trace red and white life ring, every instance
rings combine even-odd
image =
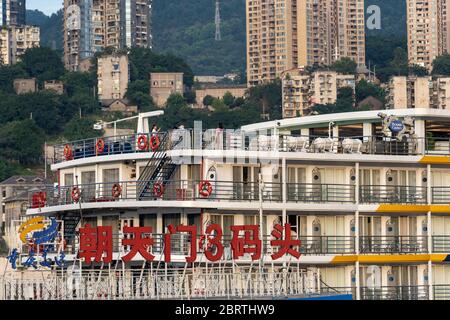
[[[112,190],[112,194],[113,198],[119,198],[121,196],[122,192],[122,186],[121,188],[120,184],[117,183],[113,185]]]
[[[71,193],[72,200],[76,203],[80,200],[81,194],[80,189],[76,186],[72,188]]]
[[[73,159],[73,154],[71,146],[67,144],[66,146],[65,144],[64,151],[64,156],[67,162],[68,161]]]
[[[154,136],[153,134],[150,140],[150,143],[151,149],[153,152],[157,151],[160,145],[160,140],[158,135],[156,133]]]
[[[210,197],[213,191],[212,183],[206,180],[199,183],[199,193],[202,197],[206,198]]]
[[[165,189],[163,184],[159,182],[155,182],[153,186],[153,193],[155,197],[161,198],[163,196]]]
[[[97,155],[103,153],[105,149],[105,141],[102,139],[98,139],[97,143],[96,144],[96,149]]]
[[[148,139],[146,135],[140,135],[138,138],[137,143],[138,149],[142,151],[147,150],[148,150]]]

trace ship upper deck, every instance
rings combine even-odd
[[[299,160],[312,161],[364,161],[411,162],[415,163],[423,161],[424,156],[440,156],[440,160],[427,159],[432,163],[442,162],[442,156],[450,156],[450,111],[431,109],[407,109],[403,110],[368,111],[304,117],[259,123],[245,126],[240,129],[214,129],[204,130],[200,127],[191,129],[176,129],[165,132],[153,133],[139,133],[117,136],[92,138],[55,145],[52,170],[100,162],[135,160],[145,160],[151,158],[159,143],[164,139],[171,140],[166,151],[172,156],[195,156],[211,158],[253,158]]]

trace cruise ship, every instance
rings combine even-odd
[[[450,298],[450,185],[450,111],[433,109],[393,109],[310,116],[257,123],[230,130],[221,128],[204,130],[199,122],[192,129],[180,128],[164,132],[151,132],[148,123],[149,114],[139,114],[136,134],[88,139],[54,146],[54,162],[50,167],[57,177],[55,184],[31,195],[25,219],[7,224],[8,243],[19,255],[18,265],[26,261],[31,249],[38,253],[42,248],[22,241],[24,227],[32,221],[49,225],[55,220],[59,226],[48,254],[52,259],[65,254],[66,273],[53,266],[35,278],[14,277],[17,272],[9,272],[2,285],[2,298],[20,298],[27,294],[32,298],[163,299],[226,298],[231,299],[272,298],[296,298],[330,295],[349,295],[356,300],[433,300]],[[106,227],[112,230],[112,254],[107,264],[103,258],[88,265],[80,254],[80,236],[85,228]],[[122,257],[131,251],[126,228],[151,226],[153,243],[147,249],[154,257],[153,262],[138,254],[125,263]],[[261,240],[262,255],[254,260],[250,249],[237,259],[234,254],[233,237],[249,240],[244,233],[233,235],[233,226],[256,226],[260,227],[254,236]],[[296,242],[288,247],[299,254],[272,258],[278,248],[271,246],[278,226]],[[212,224],[221,226],[223,253],[215,262],[207,261],[205,253],[216,254],[218,249],[205,243],[219,235],[211,229]],[[187,232],[174,232],[172,226],[196,226],[197,246]],[[168,234],[170,239],[171,262],[165,259]],[[195,261],[186,262],[193,250],[197,251]],[[74,290],[72,279],[67,288],[67,277],[79,280]]]

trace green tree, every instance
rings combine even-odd
[[[223,97],[223,102],[226,106],[230,107],[234,104],[235,100],[234,96],[229,92],[226,92]]]
[[[210,95],[206,95],[203,100],[203,105],[208,106],[212,106],[213,101],[214,103],[214,98]]]
[[[45,47],[37,47],[33,48],[27,49],[21,59],[23,65],[25,70],[29,76],[37,78],[40,83],[46,80],[51,80],[58,79],[64,75],[65,71],[61,56],[55,51]]]
[[[86,139],[100,136],[104,133],[93,128],[95,121],[88,118],[83,118],[75,117],[68,122],[66,126],[63,134],[66,139],[71,141]]]
[[[432,74],[434,75],[449,76],[450,74],[450,54],[445,54],[436,58],[433,62],[433,67]]]
[[[23,68],[23,64],[14,64],[16,65],[6,66],[0,66],[0,91],[12,93],[14,92],[13,83],[14,79],[19,78],[27,77],[27,73],[26,72]]]
[[[331,67],[331,69],[339,73],[346,74],[356,74],[357,70],[357,64],[353,59],[346,57],[344,57],[334,63]]]
[[[42,155],[45,136],[43,130],[32,120],[28,119],[26,120],[10,122],[0,128],[0,148],[2,151],[2,156],[6,159],[12,161],[16,161],[21,164],[30,164],[39,163]]]
[[[368,97],[372,96],[383,102],[385,99],[385,94],[384,90],[380,87],[372,83],[365,81],[367,80],[362,80],[357,83],[356,88],[356,103],[358,103],[362,101]]]
[[[129,84],[125,97],[129,99],[132,103],[137,105],[141,111],[144,110],[148,111],[156,108],[156,107],[149,93],[149,82],[144,80],[137,80]]]

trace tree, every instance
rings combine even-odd
[[[376,85],[366,81],[367,80],[362,80],[357,83],[356,88],[356,103],[358,103],[362,101],[368,97],[372,96],[376,98],[381,101],[385,101],[385,93],[383,89]]]
[[[75,117],[68,122],[65,128],[64,133],[64,137],[70,141],[80,140],[85,139],[97,137],[102,135],[103,133],[102,131],[96,130],[93,128],[95,121],[88,118],[83,118]]]
[[[12,161],[16,161],[22,164],[34,164],[40,162],[44,144],[45,134],[41,128],[39,128],[33,120],[28,119],[26,120],[10,122],[0,128],[0,150],[2,150],[2,156],[6,159]]]
[[[334,63],[331,67],[331,69],[339,73],[346,74],[356,74],[357,72],[357,64],[353,59],[346,57],[344,57]]]
[[[432,64],[433,66],[432,74],[435,75],[446,76],[450,76],[450,54],[445,54],[438,57],[434,60]]]
[[[226,92],[223,97],[223,102],[226,106],[231,107],[234,103],[235,99],[233,95],[229,92]]]
[[[212,106],[213,101],[214,103],[214,98],[210,95],[206,95],[203,99],[203,105],[208,106]]]
[[[420,77],[424,77],[429,75],[428,71],[425,67],[418,65],[414,64],[409,66],[409,73],[410,75],[414,75]]]
[[[34,47],[26,50],[24,54],[21,58],[21,62],[23,65],[25,70],[30,77],[35,77],[40,83],[46,80],[54,80],[59,78],[64,75],[65,71],[61,56],[55,51],[45,47]]]
[[[152,99],[149,92],[149,86],[148,81],[140,80],[136,80],[136,81],[129,83],[127,91],[125,97],[129,99],[132,103],[137,105],[140,110],[147,110],[145,111],[154,110],[156,107]]]

